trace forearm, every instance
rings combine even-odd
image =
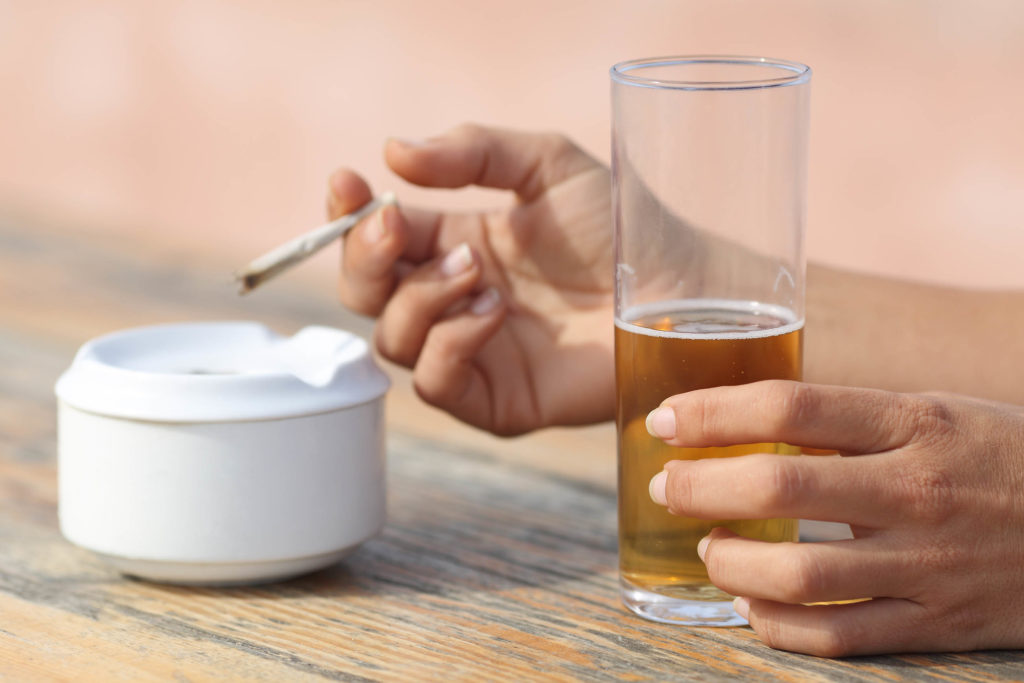
[[[810,382],[874,387],[900,391],[942,390],[1024,405],[1024,291],[974,291],[920,284],[812,265],[808,268],[805,379]]]

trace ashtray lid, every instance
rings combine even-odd
[[[212,422],[284,418],[332,411],[381,398],[390,385],[387,377],[374,362],[366,341],[348,331],[312,325],[287,338],[256,322],[201,322],[163,325],[124,330],[93,339],[82,346],[69,369],[58,380],[55,391],[60,400],[80,410],[116,417],[169,422]]]

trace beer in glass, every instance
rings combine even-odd
[[[803,236],[808,67],[791,62],[738,57],[684,57],[626,62],[613,67],[613,168],[616,258],[615,347],[619,465],[619,549],[622,598],[628,608],[651,620],[694,625],[728,625],[745,623],[731,608],[731,598],[711,584],[695,547],[714,527],[725,527],[743,536],[768,541],[797,541],[796,519],[704,520],[675,516],[649,498],[648,483],[669,460],[735,456],[753,453],[798,453],[786,444],[765,443],[709,448],[675,448],[648,434],[644,420],[666,397],[692,390],[772,379],[801,380],[804,288]]]

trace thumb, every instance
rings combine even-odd
[[[524,201],[534,200],[550,188],[572,176],[600,165],[596,160],[562,135],[547,133],[529,133],[490,128],[466,123],[438,137],[423,141],[389,139],[385,148],[385,157],[389,166],[404,179],[420,186],[451,188],[473,185],[512,190]]]

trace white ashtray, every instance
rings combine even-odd
[[[117,332],[85,343],[57,384],[58,416],[59,509],[62,534],[71,542],[95,552],[124,573],[160,582],[215,585],[256,583],[284,579],[331,565],[380,531],[386,514],[383,399],[390,382],[374,362],[365,341],[350,333],[325,327],[308,327],[287,338],[249,321],[164,325]]]

